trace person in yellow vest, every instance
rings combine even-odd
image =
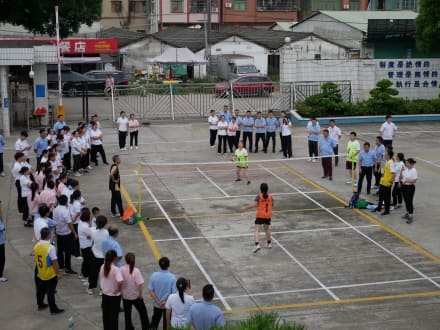
[[[41,238],[35,246],[34,249],[34,254],[36,265],[36,284],[37,288],[36,291],[38,310],[40,311],[45,309],[49,306],[51,314],[58,314],[63,312],[65,310],[58,308],[55,302],[55,294],[58,281],[60,277],[56,251],[55,247],[50,242],[50,229],[46,227],[41,229]],[[44,296],[47,295],[48,304],[44,304]]]
[[[346,158],[346,169],[348,170],[349,178],[347,182],[345,183],[357,185],[356,169],[356,165],[358,161],[358,156],[360,152],[361,148],[359,141],[357,140],[357,136],[356,132],[351,132],[349,141],[347,145]]]
[[[392,160],[394,153],[389,149],[387,149],[384,158],[386,162],[385,165],[383,174],[380,180],[379,193],[379,200],[377,208],[372,211],[376,212],[380,212],[382,208],[382,204],[384,204],[384,212],[381,213],[381,215],[388,215],[390,210],[391,194],[391,190],[394,180],[395,176],[393,164],[393,160]]]
[[[258,252],[261,248],[259,241],[259,235],[262,224],[266,235],[267,245],[265,246],[269,249],[272,248],[270,227],[272,214],[273,204],[273,200],[272,195],[267,192],[269,188],[267,183],[261,183],[260,188],[260,194],[256,197],[254,202],[241,208],[242,211],[248,210],[247,209],[256,207],[257,208],[255,224],[255,246],[253,250],[254,253]]]

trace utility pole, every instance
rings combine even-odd
[[[207,15],[205,25],[205,56],[208,61],[207,70],[209,74],[211,70],[211,24],[212,4],[212,0],[207,0],[207,4],[206,11]]]

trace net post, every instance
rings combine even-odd
[[[142,181],[141,170],[141,164],[139,161],[137,168],[137,172],[138,190],[138,207],[137,205],[138,214],[141,215],[142,213],[142,203],[141,199],[142,189],[142,184],[141,179]]]

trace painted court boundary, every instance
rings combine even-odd
[[[242,308],[228,309],[223,313],[227,314],[236,314],[260,311],[265,311],[313,307],[355,303],[372,302],[377,302],[391,300],[440,296],[440,289],[434,291],[420,292],[397,294],[356,298],[298,303],[268,306],[259,306]],[[440,264],[440,258],[433,255],[428,251],[414,242],[403,236],[373,217],[355,208],[354,211],[377,226],[389,233],[435,262]],[[322,186],[314,182],[285,164],[280,162],[287,171],[305,181],[344,205],[347,205],[346,201],[341,198]],[[144,223],[140,222],[139,225],[156,259],[160,258],[160,254],[156,245]],[[128,203],[134,207],[133,203],[125,187],[121,187],[121,192]],[[423,277],[419,280],[426,280],[433,279],[416,271]],[[233,297],[221,297],[224,299],[233,298]],[[182,237],[183,240],[187,239]],[[257,293],[253,295],[259,295]],[[410,268],[414,269],[412,266]]]

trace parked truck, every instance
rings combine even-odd
[[[254,64],[254,58],[251,56],[239,54],[225,54],[217,56],[217,74],[221,79],[229,81],[243,75],[259,75],[260,71],[256,67]]]

